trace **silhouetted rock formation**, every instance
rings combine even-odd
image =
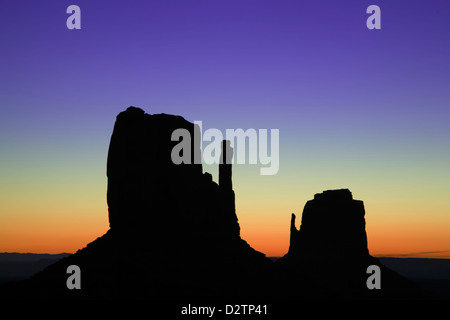
[[[145,228],[150,225],[158,225],[154,232],[168,232],[164,228],[177,228],[178,218],[182,218],[184,209],[195,192],[202,177],[202,166],[197,164],[174,164],[171,159],[171,151],[178,142],[171,139],[172,132],[178,128],[187,130],[194,138],[194,130],[200,130],[196,126],[179,116],[165,115],[148,115],[142,110],[131,106],[126,111],[119,114],[115,124],[109,148],[107,166],[108,185],[107,198],[109,208],[109,218],[111,229],[125,232],[129,229],[134,233],[141,228]],[[175,215],[163,214],[150,214],[154,208],[163,208]],[[195,150],[192,142],[192,160],[200,150]],[[170,194],[176,201],[165,202]],[[172,223],[167,224],[157,219],[169,219]]]
[[[219,185],[213,182],[210,173],[202,173],[202,164],[194,164],[200,157],[199,141],[194,141],[195,137],[200,138],[198,127],[178,116],[145,114],[141,109],[131,107],[118,115],[111,140],[108,157],[108,201],[111,232],[115,239],[120,239],[119,247],[127,246],[123,249],[126,254],[131,246],[139,248],[138,252],[151,249],[151,255],[157,256],[158,262],[150,267],[161,274],[148,277],[158,277],[161,284],[157,288],[168,296],[228,296],[240,290],[242,295],[253,286],[244,285],[247,281],[254,282],[254,277],[244,270],[265,268],[271,263],[263,254],[254,250],[240,238],[239,226],[235,210],[235,198],[231,180],[231,161],[223,161],[219,166]],[[191,164],[174,164],[171,158],[172,150],[180,141],[172,141],[172,133],[177,129],[186,129],[191,135]],[[229,142],[223,141],[222,158],[230,159],[232,152]]]
[[[112,135],[108,154],[107,171],[108,182],[107,199],[109,213],[110,231],[74,254],[57,262],[28,280],[3,287],[1,297],[82,298],[258,298],[276,297],[280,298],[325,297],[404,297],[405,290],[417,292],[409,283],[388,269],[383,268],[382,289],[369,292],[366,286],[366,266],[380,263],[369,255],[365,230],[364,209],[362,201],[353,200],[349,190],[326,191],[307,203],[304,210],[300,230],[295,228],[295,214],[291,221],[291,243],[287,255],[275,263],[250,247],[240,236],[240,229],[235,208],[235,195],[233,190],[231,160],[233,152],[229,141],[223,141],[218,185],[208,173],[203,173],[201,164],[197,164],[200,156],[198,127],[179,116],[161,114],[150,115],[137,108],[131,107],[118,115]],[[180,141],[172,141],[172,133],[177,129],[187,130],[191,137],[190,163],[175,164],[171,157],[173,149]],[[78,265],[81,270],[81,290],[68,290],[66,286],[68,265]]]
[[[118,115],[110,143],[107,168],[108,184],[107,197],[111,230],[116,233],[120,233],[129,239],[144,234],[145,241],[164,239],[164,243],[171,242],[176,245],[180,239],[203,238],[205,235],[224,238],[239,238],[239,228],[234,206],[234,193],[231,182],[231,164],[220,164],[220,186],[213,182],[209,174],[202,174],[202,164],[195,164],[195,160],[200,158],[200,143],[194,143],[194,137],[201,137],[195,131],[200,131],[198,127],[179,116],[146,114],[140,109],[131,107]],[[177,129],[186,129],[191,135],[191,164],[174,164],[171,158],[172,150],[180,141],[172,141],[172,133]],[[232,150],[228,144],[229,152],[232,156]]]
[[[27,285],[36,294],[46,297],[81,297],[85,298],[108,297],[224,297],[257,296],[268,290],[261,290],[266,284],[260,280],[273,265],[272,261],[250,247],[240,236],[240,229],[235,210],[235,195],[232,188],[231,165],[232,149],[228,140],[223,142],[222,159],[227,159],[219,165],[219,185],[213,181],[210,173],[202,173],[202,164],[194,164],[200,157],[199,141],[195,144],[194,137],[200,139],[200,135],[194,132],[200,128],[180,117],[162,114],[150,115],[135,107],[130,107],[117,116],[109,148],[107,166],[108,186],[107,195],[110,229],[106,234],[72,256],[62,260],[34,277]],[[177,129],[186,129],[191,135],[191,164],[174,164],[171,157],[172,150],[180,141],[172,141],[172,133]],[[80,266],[82,273],[82,290],[67,290],[66,285],[66,267],[71,264]]]
[[[229,230],[231,235],[238,236],[240,235],[240,229],[237,218],[235,210],[235,194],[232,188],[232,166],[231,161],[233,157],[233,150],[230,145],[230,141],[224,140],[221,145],[222,149],[221,159],[219,166],[219,180],[220,198],[221,196],[220,205],[220,216],[228,217],[222,221],[226,230]]]
[[[304,208],[300,230],[295,229],[295,215],[293,214],[291,222],[291,241],[288,255],[299,255],[306,256],[310,258],[321,256],[333,257],[334,255],[345,256],[361,256],[368,255],[367,240],[364,215],[365,215],[363,202],[358,200],[353,200],[351,192],[347,189],[324,191],[323,193],[314,195],[314,200],[308,201]]]
[[[300,229],[295,228],[295,213],[291,217],[291,226],[290,245],[288,253],[277,262],[284,274],[295,274],[298,287],[302,286],[303,290],[296,290],[289,292],[288,296],[320,296],[346,298],[417,297],[421,296],[420,291],[408,281],[397,274],[381,265],[378,260],[369,255],[364,217],[365,213],[363,202],[358,200],[354,200],[351,193],[348,189],[330,190],[315,195],[313,200],[308,201],[304,207]],[[382,290],[368,289],[366,281],[369,276],[366,269],[371,265],[378,265],[381,269],[381,276]],[[287,278],[286,282],[293,281]]]

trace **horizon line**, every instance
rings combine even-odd
[[[373,257],[380,258],[402,258],[431,259],[439,259],[446,260],[444,259],[450,260],[450,250],[442,250],[444,251],[439,251],[417,252],[401,254],[374,254]],[[3,251],[0,254],[24,254],[47,255],[56,255],[67,254],[72,255],[76,253],[76,252],[47,253],[25,252],[21,252],[15,251],[11,252]],[[440,253],[448,253],[448,255],[440,257],[430,256],[419,256],[421,255],[438,254]],[[274,258],[278,259],[284,256],[270,256],[266,255],[267,258],[272,259]]]

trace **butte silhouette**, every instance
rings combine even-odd
[[[179,116],[160,114],[151,115],[138,108],[131,107],[117,116],[108,151],[107,170],[108,185],[107,196],[110,230],[74,254],[55,263],[27,280],[2,286],[1,296],[8,298],[88,299],[105,298],[148,299],[197,298],[274,298],[288,299],[299,298],[412,298],[423,297],[423,292],[404,278],[385,267],[368,253],[363,201],[354,200],[350,191],[346,189],[326,191],[316,195],[305,206],[299,231],[295,226],[295,215],[292,215],[289,253],[275,262],[251,247],[241,236],[235,205],[235,195],[232,185],[232,167],[226,160],[219,163],[219,184],[215,183],[209,173],[203,172],[202,164],[174,164],[171,159],[171,151],[178,142],[171,140],[172,131],[181,128],[188,130],[193,138],[198,127]],[[68,290],[66,283],[69,276],[66,271],[69,265],[78,265],[81,271],[81,289]],[[368,289],[367,284],[367,268],[371,265],[379,266],[381,273],[381,289]],[[230,158],[233,150],[225,140],[222,144],[222,159]],[[193,142],[191,153],[193,163],[200,151]]]

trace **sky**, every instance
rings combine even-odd
[[[0,252],[24,252],[47,253],[74,252],[104,234],[109,229],[106,199],[106,162],[108,147],[116,115],[131,105],[141,108],[147,112],[177,114],[190,121],[202,121],[203,129],[279,129],[280,165],[277,175],[261,176],[258,165],[234,165],[233,182],[242,237],[254,248],[270,256],[283,256],[288,250],[291,212],[297,215],[297,229],[305,203],[323,190],[349,188],[355,199],[364,200],[369,251],[372,255],[450,258],[450,2],[443,0],[420,1],[350,0],[269,0],[59,1],[1,0],[0,6]],[[69,30],[66,25],[68,5],[77,4],[81,10],[81,29]],[[377,4],[381,10],[381,29],[369,30],[366,25],[368,5]],[[218,182],[216,165],[205,165],[204,169]]]

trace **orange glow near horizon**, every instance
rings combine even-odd
[[[106,217],[95,220],[85,218],[65,223],[62,218],[58,221],[50,220],[45,221],[37,219],[29,224],[24,224],[19,221],[10,220],[2,224],[0,234],[1,252],[17,252],[50,253],[54,254],[64,252],[73,253],[84,247],[90,242],[103,235],[108,229],[108,223]],[[429,258],[450,258],[450,250],[444,245],[450,243],[450,236],[445,226],[434,225],[432,230],[423,228],[422,224],[412,224],[401,227],[401,223],[385,225],[374,220],[372,224],[366,222],[366,229],[370,255],[377,256],[416,257]],[[282,256],[287,253],[289,247],[290,223],[290,214],[286,214],[283,221],[264,221],[260,223],[251,223],[245,218],[240,219],[241,231],[241,237],[249,243],[252,247],[268,256]]]
[[[96,213],[92,216],[67,212],[63,216],[50,211],[36,212],[28,217],[24,222],[20,214],[12,215],[10,219],[4,219],[1,226],[0,240],[2,252],[23,252],[48,253],[75,252],[102,235],[107,231],[108,227],[106,208],[102,208],[103,214]],[[375,211],[368,211],[366,206],[366,230],[368,239],[369,251],[374,256],[406,256],[450,258],[449,247],[445,245],[450,243],[450,236],[446,224],[442,224],[438,221],[420,220],[408,221],[403,219],[401,215],[396,219],[390,219],[387,223],[382,214]],[[275,216],[268,213],[267,209],[258,211],[254,209],[244,214],[238,215],[241,228],[241,237],[257,250],[262,252],[268,256],[282,256],[287,252],[289,245],[290,212]],[[297,229],[301,220],[301,212],[295,212],[297,216]]]
[[[19,202],[12,198],[1,203],[0,208],[3,214],[0,226],[0,252],[60,253],[65,252],[74,253],[105,233],[108,229],[107,207],[103,190],[105,186],[101,185],[91,191],[98,196],[78,202],[62,197],[55,203],[44,201],[40,198],[29,198],[27,203]],[[447,229],[450,224],[450,217],[440,204],[427,207],[433,214],[423,214],[423,207],[408,206],[401,202],[378,202],[369,200],[364,202],[366,211],[366,229],[370,255],[377,256],[418,257],[439,258],[450,258],[450,234]],[[236,201],[237,213],[241,229],[241,237],[248,242],[250,246],[268,256],[282,256],[287,253],[289,247],[290,225],[290,216],[293,211],[297,217],[296,228],[300,226],[302,211],[308,197],[293,201],[288,193],[284,194],[285,198],[277,202],[261,189],[251,193],[242,187],[237,194]],[[363,198],[355,195],[355,199]]]

